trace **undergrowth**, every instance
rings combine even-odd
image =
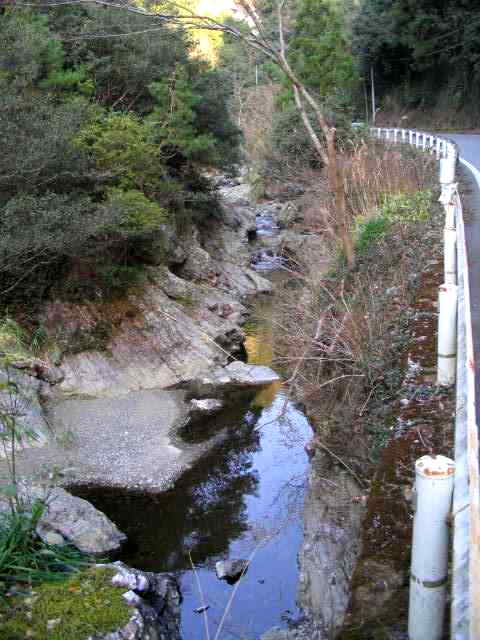
[[[386,407],[395,400],[402,381],[406,347],[409,337],[409,308],[413,300],[419,273],[422,269],[426,245],[438,242],[440,218],[435,200],[435,165],[431,158],[392,148],[379,150],[374,142],[371,147],[365,145],[356,149],[346,161],[347,199],[352,216],[352,231],[356,252],[356,266],[348,270],[338,253],[332,255],[329,269],[319,271],[318,256],[296,266],[296,283],[301,282],[301,289],[286,286],[279,294],[281,315],[276,343],[276,360],[289,368],[291,392],[307,406],[318,440],[326,442],[363,473],[366,463],[375,461],[379,449],[387,440],[386,425],[382,429],[377,426],[385,423]]]

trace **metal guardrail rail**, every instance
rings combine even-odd
[[[468,252],[462,202],[455,181],[455,172],[458,161],[471,172],[480,188],[480,172],[468,162],[459,156],[456,144],[444,138],[416,130],[389,128],[371,128],[371,135],[391,144],[404,143],[436,155],[440,163],[441,201],[445,208],[445,283],[449,282],[455,286],[457,294],[446,313],[451,315],[452,304],[456,303],[455,341],[456,345],[456,366],[453,375],[456,380],[455,458],[455,475],[452,512],[453,532],[453,549],[451,557],[451,598],[450,637],[455,640],[480,640],[480,492],[479,437],[476,413],[476,373],[472,321],[471,288],[469,269],[472,259]],[[427,639],[441,637],[433,630],[431,635],[410,633],[410,637]],[[442,363],[439,357],[438,382],[443,383],[441,371]],[[447,232],[454,229],[453,239],[455,246],[452,255],[451,236]],[[454,258],[456,272],[452,275],[451,254]],[[439,317],[439,335],[443,322]],[[439,316],[443,313],[440,300]],[[439,355],[443,348],[439,345]],[[430,544],[426,538],[424,544]]]

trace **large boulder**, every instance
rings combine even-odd
[[[108,517],[98,510],[90,502],[74,496],[60,488],[54,488],[42,496],[46,504],[45,510],[37,526],[37,533],[44,541],[50,544],[71,544],[84,553],[91,555],[104,555],[108,553],[118,551],[127,538]],[[33,490],[37,497],[44,490]]]

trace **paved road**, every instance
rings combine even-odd
[[[460,155],[466,160],[473,164],[476,168],[480,170],[480,134],[457,134],[453,135],[447,134],[448,138],[456,142],[460,150]]]
[[[464,186],[462,196],[465,212],[465,224],[467,252],[469,266],[473,337],[475,358],[477,374],[476,379],[476,396],[480,399],[480,372],[479,368],[480,362],[480,191],[476,182],[471,173],[459,164],[459,175]],[[447,136],[458,144],[460,156],[480,170],[480,135],[470,134],[456,134]],[[477,401],[477,424],[480,424],[480,403]]]

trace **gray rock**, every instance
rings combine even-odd
[[[223,398],[235,392],[249,391],[253,391],[257,388],[263,387],[280,380],[280,376],[269,367],[257,365],[249,365],[240,361],[235,361],[225,367],[219,367],[201,377],[191,380],[186,386],[191,390],[192,394],[201,397],[219,396]]]
[[[251,186],[248,184],[240,184],[236,186],[226,186],[219,189],[220,194],[223,200],[228,204],[247,206],[250,204],[251,196]]]
[[[42,531],[42,525],[37,525],[37,531],[44,542],[50,545],[54,546],[59,545],[63,545],[67,544],[66,539],[60,534],[53,531]]]
[[[234,560],[218,561],[215,566],[218,580],[226,580],[230,584],[232,584],[238,580],[248,569],[248,561],[241,559],[232,559]]]
[[[63,374],[59,368],[39,359],[32,358],[12,363],[12,366],[27,373],[30,376],[35,377],[52,385],[60,383],[63,379]]]
[[[303,217],[300,213],[297,205],[290,202],[288,202],[281,206],[276,215],[277,222],[280,228],[286,228],[290,227],[293,223],[301,221]]]
[[[126,537],[106,516],[87,501],[72,495],[60,488],[51,489],[46,498],[46,509],[37,526],[37,534],[48,543],[60,544],[62,537],[64,542],[70,543],[86,554],[100,555],[119,550]],[[32,497],[41,497],[42,489],[35,489],[31,491]]]
[[[0,368],[0,384],[9,380],[16,385],[17,392],[11,396],[7,391],[0,391],[0,403],[3,410],[7,412],[11,410],[15,412],[17,425],[22,433],[30,434],[18,442],[18,449],[43,446],[47,441],[50,430],[41,405],[39,395],[42,384],[39,380],[16,369],[5,370]],[[0,458],[5,456],[0,451]]]
[[[112,584],[120,587],[124,587],[128,589],[124,596],[126,600],[132,607],[133,613],[128,623],[123,627],[114,631],[101,636],[90,636],[87,640],[180,640],[180,607],[181,597],[176,580],[168,574],[158,574],[131,569],[119,561],[110,565],[118,571],[112,580]]]
[[[250,365],[239,361],[235,361],[226,366],[223,370],[231,377],[232,384],[242,386],[260,386],[267,385],[280,380],[280,376],[274,371],[268,367],[257,365]]]

